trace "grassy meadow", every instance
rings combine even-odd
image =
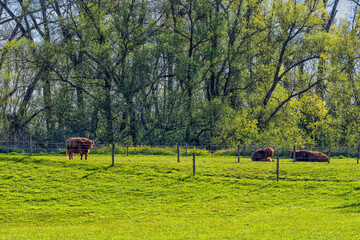
[[[341,159],[332,158],[331,163],[292,163],[290,159],[280,159],[280,181],[276,182],[276,163],[253,162],[248,158],[242,158],[239,164],[236,157],[214,156],[200,156],[196,158],[196,176],[192,175],[192,157],[182,157],[179,164],[175,156],[134,155],[130,156],[115,155],[115,167],[111,166],[111,156],[90,154],[88,160],[80,160],[80,156],[75,156],[75,160],[67,160],[65,156],[33,156],[19,155],[11,156],[0,154],[0,239],[360,239],[360,165],[356,164],[356,159],[345,158]]]

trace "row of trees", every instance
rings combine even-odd
[[[0,0],[0,139],[12,138],[19,139],[31,134],[34,140],[63,140],[70,136],[84,136],[100,141],[158,145],[187,144],[238,144],[251,143],[337,145],[359,144],[360,94],[358,59],[360,49],[358,9],[354,2],[353,17],[340,21],[335,18],[338,1],[330,2],[326,0],[164,0],[158,1],[152,0]]]

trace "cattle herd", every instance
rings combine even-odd
[[[69,137],[66,141],[66,155],[68,159],[73,159],[74,154],[78,154],[81,155],[81,161],[84,154],[86,160],[89,153],[95,142],[87,138],[75,137]],[[328,162],[329,160],[328,156],[320,152],[304,150],[299,150],[295,151],[295,161],[316,162]],[[252,161],[274,162],[274,160],[270,158],[273,157],[274,151],[270,146],[266,148],[262,148],[255,151],[252,156]],[[291,153],[291,158],[294,158],[294,152]]]
[[[296,161],[313,162],[328,162],[329,160],[328,156],[320,152],[314,151],[302,150],[298,150],[296,151],[295,152],[295,157]],[[255,151],[252,156],[252,161],[274,162],[274,160],[270,158],[273,157],[274,151],[271,147],[266,147],[268,148],[262,148]],[[291,158],[294,158],[294,152],[291,153]]]

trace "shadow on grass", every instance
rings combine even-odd
[[[336,207],[334,208],[336,209],[340,209],[346,212],[353,213],[360,213],[360,203],[354,203],[352,204],[347,204],[342,206]]]
[[[70,168],[82,166],[85,170],[88,165],[85,159],[84,162],[75,161],[69,160],[64,159],[63,161],[61,160],[57,160],[44,158],[40,157],[20,156],[9,156],[5,155],[1,156],[0,154],[0,162],[11,162],[26,164],[34,164],[46,166],[60,167],[65,168]],[[94,168],[101,168],[101,166],[97,167]]]
[[[26,157],[18,158],[19,159],[13,161],[17,162],[29,162],[30,159],[31,161],[30,157],[24,156]]]
[[[91,172],[87,174],[82,177],[81,178],[81,179],[85,179],[98,173],[105,172],[109,169],[114,167],[111,165],[104,167],[103,166],[95,167],[89,169],[85,169],[88,171],[92,171]]]
[[[11,161],[20,163],[22,162],[24,163],[29,162],[31,161],[31,157],[27,156],[0,156],[0,161],[2,162],[6,162]]]

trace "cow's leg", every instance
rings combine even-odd
[[[87,160],[87,154],[85,152],[85,160]]]
[[[83,160],[83,155],[84,154],[80,153],[81,157],[81,160]]]

